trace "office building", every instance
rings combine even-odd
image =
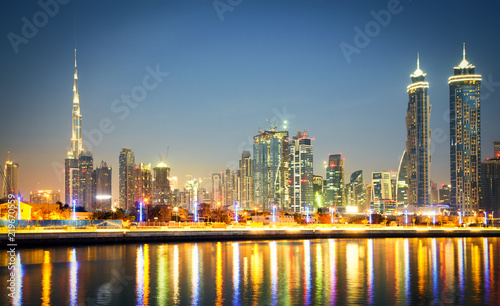
[[[451,185],[442,184],[441,187],[438,192],[439,194],[439,203],[442,204],[450,204],[451,202]]]
[[[119,156],[119,206],[124,209],[135,210],[134,195],[135,195],[134,172],[135,161],[134,154],[131,149],[123,148]]]
[[[366,188],[365,183],[363,177],[363,173],[361,169],[352,173],[350,177],[350,181],[348,185],[349,197],[349,206],[355,206],[358,208],[358,212],[363,212],[367,210],[366,203],[367,196],[366,195]]]
[[[153,179],[152,184],[153,194],[152,192],[153,200],[153,205],[167,205],[169,200],[170,192],[170,179],[169,181],[170,173],[170,168],[164,162],[160,162],[153,170]]]
[[[429,180],[430,156],[429,152],[431,136],[431,131],[429,127],[430,122],[431,106],[429,103],[429,97],[428,93],[429,83],[425,81],[426,74],[422,72],[419,66],[419,59],[417,56],[417,68],[411,76],[412,83],[407,88],[409,99],[407,111],[406,121],[407,139],[406,143],[408,186],[407,192],[409,204],[415,206],[429,204],[430,202]]]
[[[329,158],[326,170],[326,182],[325,199],[326,206],[343,207],[345,204],[344,179],[344,161],[342,158],[341,154],[334,154],[329,156]]]
[[[243,151],[241,158],[239,162],[240,178],[240,204],[242,208],[249,209],[253,207],[254,203],[254,181],[253,164],[253,160],[249,151]]]
[[[212,176],[212,209],[216,209],[218,205],[222,205],[223,199],[222,178],[223,173],[213,173]]]
[[[101,162],[100,166],[94,170],[95,192],[96,205],[96,209],[104,211],[110,211],[112,208],[112,183],[111,185],[112,177],[112,168],[108,166],[106,162],[102,161]]]
[[[151,170],[151,164],[143,164],[142,162],[134,166],[134,203],[141,202],[147,205],[152,203],[152,182],[153,182]]]
[[[383,213],[387,211],[386,207],[392,200],[392,195],[391,176],[390,172],[384,171],[372,172],[372,196],[371,196],[373,205],[372,203],[371,207],[372,211],[376,212]]]
[[[403,206],[408,205],[408,185],[407,158],[407,154],[405,149],[401,158],[398,171],[397,187],[397,191],[396,192],[397,196],[396,200],[398,206]]]
[[[449,78],[450,100],[450,157],[451,179],[452,190],[451,191],[451,204],[456,205],[457,209],[463,212],[464,216],[471,216],[479,207],[481,152],[481,131],[480,108],[480,95],[481,75],[475,74],[475,67],[468,62],[465,57],[465,45],[464,43],[463,54],[463,59],[459,66],[454,67],[454,75]]]
[[[489,158],[482,162],[481,187],[480,208],[490,213],[495,210],[500,216],[500,155],[497,151],[497,146],[500,142],[496,141],[494,142],[495,150],[495,154],[493,158]]]
[[[13,194],[17,199],[19,192],[18,186],[19,172],[19,164],[12,161],[9,155],[7,162],[6,160],[4,169],[3,188],[3,196],[7,198],[9,194]]]
[[[255,204],[259,209],[270,210],[275,204],[279,210],[289,209],[289,165],[290,161],[288,135],[288,131],[279,131],[275,128],[268,131],[263,131],[259,130],[259,134],[254,137],[253,153],[254,159],[254,198]]]
[[[34,191],[30,192],[30,204],[55,204],[60,201],[60,191],[46,190],[36,190],[38,191]]]
[[[78,187],[79,185],[78,197],[78,201],[75,206],[85,207],[83,208],[87,211],[94,211],[96,202],[95,201],[94,189],[93,172],[93,157],[91,152],[85,151],[81,151],[78,161],[79,170]]]
[[[299,130],[290,142],[290,172],[289,176],[290,186],[290,206],[289,210],[292,212],[305,212],[308,207],[312,212],[313,202],[313,151],[312,140],[308,135],[306,129],[301,132]]]
[[[313,178],[313,197],[314,207],[316,208],[320,208],[324,206],[325,205],[324,201],[323,192],[324,182],[323,177],[318,175],[314,175]]]

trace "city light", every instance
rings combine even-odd
[[[235,212],[235,222],[238,223],[238,209],[237,211],[238,207],[238,204],[236,203],[234,204]]]
[[[76,202],[77,201],[73,200],[73,221],[76,221]]]
[[[142,222],[143,221],[142,212],[142,207],[143,205],[142,200],[139,204],[140,212],[140,217],[139,221]]]

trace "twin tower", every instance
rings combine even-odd
[[[465,58],[465,43],[464,45],[462,62],[454,70],[454,75],[449,78],[450,100],[450,168],[452,189],[451,194],[451,201],[464,216],[470,216],[478,209],[480,176],[481,152],[480,121],[480,93],[481,75],[475,74],[475,66],[471,65]],[[417,68],[411,76],[412,83],[407,87],[409,98],[406,120],[407,136],[406,146],[408,195],[408,204],[416,206],[430,204],[430,192],[429,175],[431,160],[430,148],[431,144],[431,131],[429,127],[431,110],[428,93],[429,83],[425,81],[426,74],[419,68],[419,59],[417,56]]]

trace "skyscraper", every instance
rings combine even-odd
[[[494,146],[494,156],[495,158],[499,158],[500,156],[500,141],[495,141],[493,142]]]
[[[417,68],[411,76],[412,83],[407,88],[409,99],[406,118],[407,138],[406,145],[408,181],[408,201],[410,205],[422,205],[430,203],[429,178],[430,158],[429,151],[431,135],[431,131],[429,127],[431,108],[427,91],[429,87],[429,83],[424,81],[426,74],[422,72],[419,66],[419,57],[417,57]]]
[[[240,176],[238,170],[233,170],[227,169],[223,174],[222,178],[223,204],[224,206],[228,206],[236,204],[239,204],[240,198],[239,199]]]
[[[153,170],[153,180],[152,184],[153,188],[153,205],[167,205],[169,199],[170,193],[170,183],[169,179],[170,173],[170,168],[164,162],[160,162]]]
[[[306,130],[301,132],[298,130],[296,135],[291,139],[290,146],[290,173],[289,177],[290,185],[290,211],[295,212],[305,212],[307,207],[312,210],[313,204],[313,151],[312,140],[308,135]]]
[[[450,98],[450,158],[451,180],[452,189],[451,192],[451,203],[457,205],[457,209],[462,211],[465,216],[469,216],[478,209],[480,188],[481,143],[480,108],[480,85],[482,80],[480,75],[475,74],[475,66],[471,65],[465,58],[465,43],[463,49],[463,59],[459,66],[454,68],[454,75],[449,78]]]
[[[96,208],[99,209],[108,211],[112,209],[112,184],[111,186],[112,171],[111,167],[108,167],[107,163],[102,160],[99,167],[95,169],[94,173],[95,183],[95,188]]]
[[[268,210],[275,204],[280,209],[288,209],[289,203],[289,162],[290,157],[289,152],[288,131],[279,131],[275,128],[268,131],[259,131],[258,135],[254,136],[253,154],[254,158],[254,183],[255,193],[254,200],[257,207]]]
[[[152,181],[151,164],[143,164],[142,162],[134,166],[134,202],[142,202],[146,204],[151,204],[152,190]]]
[[[4,173],[3,190],[3,196],[7,198],[9,194],[12,194],[17,198],[19,190],[18,187],[18,177],[19,167],[18,163],[16,163],[10,160],[10,155],[8,159],[5,163]]]
[[[79,200],[78,191],[79,193],[79,158],[82,151],[82,136],[81,132],[82,124],[82,117],[80,110],[78,87],[77,62],[76,61],[76,48],[75,50],[75,61],[73,95],[72,122],[72,128],[71,145],[70,150],[67,154],[67,158],[65,160],[65,203],[71,205]]]
[[[384,171],[377,172],[372,172],[372,197],[373,207],[370,208],[376,212],[384,213],[386,210],[385,206],[388,201],[392,200],[391,177],[390,172]]]
[[[323,177],[318,175],[314,175],[313,178],[313,197],[314,207],[319,208],[324,206],[324,201],[323,192],[324,182]]]
[[[241,158],[239,162],[240,176],[240,185],[241,183],[240,192],[240,204],[242,208],[248,209],[253,207],[254,201],[254,189],[253,166],[253,160],[249,151],[243,151]]]
[[[349,189],[350,205],[358,207],[358,212],[362,212],[366,211],[366,188],[365,183],[363,178],[363,174],[362,170],[358,170],[353,173],[350,178]]]
[[[119,156],[119,204],[121,208],[131,210],[135,209],[134,198],[134,167],[135,163],[134,154],[131,150],[127,148],[123,148]]]
[[[407,162],[408,164],[406,149],[403,153],[399,166],[398,172],[397,185],[396,184],[397,189],[396,193],[397,197],[396,199],[397,205],[408,205],[408,181]]]
[[[222,205],[223,200],[222,189],[222,173],[213,173],[212,176],[212,207],[213,209],[217,208],[217,205]]]
[[[78,184],[79,188],[78,195],[78,202],[75,204],[78,206],[84,207],[86,211],[95,211],[94,181],[93,183],[93,157],[91,152],[85,151],[81,151],[78,161],[79,169],[79,173]]]
[[[494,158],[489,158],[482,162],[482,166],[481,168],[482,172],[481,179],[481,188],[480,207],[488,212],[495,211],[500,213],[500,152],[495,152]],[[500,142],[494,141],[495,151],[497,150],[497,146]]]
[[[326,170],[326,182],[325,201],[327,206],[343,207],[345,203],[344,180],[344,161],[342,158],[341,154],[332,154],[334,155],[329,155],[329,159]]]

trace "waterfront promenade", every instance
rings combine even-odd
[[[418,237],[500,237],[500,228],[483,228],[473,227],[469,228],[449,227],[430,227],[399,226],[395,227],[383,226],[346,225],[326,226],[311,225],[305,226],[263,226],[259,227],[243,226],[230,226],[223,228],[217,228],[206,226],[195,225],[179,227],[158,226],[124,228],[106,229],[95,228],[79,229],[68,227],[61,229],[37,228],[16,230],[15,237],[18,248],[35,246],[123,243],[202,241],[225,241],[258,240],[301,239],[334,238],[384,238],[401,237],[405,238]],[[4,232],[0,232],[0,240],[3,246],[7,244],[8,234]]]

